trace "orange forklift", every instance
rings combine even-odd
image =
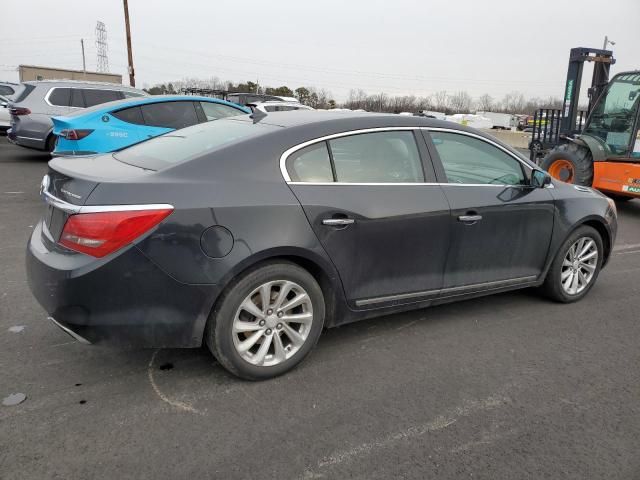
[[[535,115],[531,142],[529,146],[532,161],[542,160],[538,163],[555,178],[570,183],[596,188],[619,202],[640,197],[640,70],[620,73],[608,81],[610,67],[615,61],[610,50],[575,48],[571,52],[563,106],[562,110],[540,109]],[[578,102],[584,62],[594,62],[592,86],[589,90],[589,105],[587,111],[578,111]],[[535,121],[546,118],[546,122]]]

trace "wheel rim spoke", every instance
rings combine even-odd
[[[300,314],[291,314],[282,316],[281,319],[283,322],[292,323],[300,323],[305,324],[311,322],[313,317],[312,313],[307,312]]]
[[[244,353],[248,351],[253,347],[264,333],[263,329],[254,333],[250,336],[244,341],[239,344],[237,348],[240,353]]]
[[[571,269],[566,269],[568,270],[563,271],[561,275],[561,279],[563,282],[573,273]]]
[[[272,342],[273,335],[265,335],[261,344],[259,348],[254,357],[254,362],[258,365],[263,365],[264,361],[269,349]]]
[[[591,259],[596,256],[597,256],[597,250],[592,250],[592,251],[580,257],[580,261],[582,262],[586,262],[586,261]]]
[[[252,298],[247,298],[241,305],[241,309],[242,309],[249,313],[258,319],[263,319],[264,315],[260,308],[259,309],[255,303],[250,299]]]
[[[284,332],[285,332],[293,344],[294,346],[299,347],[304,343],[304,339],[300,334],[287,324],[284,324],[283,327]]]
[[[278,363],[283,362],[286,358],[286,352],[281,338],[279,334],[275,334],[277,335],[274,335],[274,342],[275,358]]]
[[[291,282],[285,281],[281,286],[277,297],[274,303],[274,307],[276,310],[281,308],[282,304],[291,290],[293,285]]]
[[[280,307],[279,311],[285,312],[294,308],[300,305],[309,299],[308,295],[305,293],[303,293],[298,295],[292,299],[284,305]]]
[[[240,320],[236,322],[235,321],[233,327],[234,331],[239,332],[250,332],[263,329],[258,323],[241,321]]]
[[[262,306],[262,310],[263,314],[266,312],[270,305],[271,284],[269,283],[262,285],[260,288],[260,295]]]

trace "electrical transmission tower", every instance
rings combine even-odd
[[[107,36],[106,28],[104,22],[98,21],[96,26],[95,33],[96,40],[95,41],[97,52],[97,72],[109,72],[109,66],[107,53],[108,49]]]

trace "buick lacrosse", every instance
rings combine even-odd
[[[53,159],[40,187],[46,208],[28,243],[27,268],[30,288],[53,322],[82,343],[106,341],[157,347],[198,347],[205,343],[221,364],[236,375],[249,379],[266,379],[287,372],[309,354],[324,328],[361,319],[526,287],[538,287],[550,297],[566,304],[580,299],[589,292],[610,255],[618,227],[614,203],[590,188],[566,184],[551,178],[512,149],[486,134],[463,126],[427,118],[365,113],[296,111],[230,117],[176,131],[110,155]]]

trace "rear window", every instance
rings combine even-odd
[[[7,85],[0,85],[0,95],[9,96],[11,96],[15,94],[15,90],[11,87]]]
[[[154,138],[115,153],[114,158],[124,163],[151,170],[160,170],[196,157],[216,150],[227,144],[240,140],[268,133],[282,127],[236,120],[230,117],[225,119],[199,124]]]
[[[194,125],[198,123],[198,119],[194,104],[190,101],[167,101],[169,102],[154,103],[143,105],[141,108],[146,125],[167,128],[179,129]]]
[[[35,89],[35,85],[26,84],[22,84],[24,85],[24,89],[20,92],[14,100],[14,104],[15,103],[21,102],[27,98],[31,92]]]

